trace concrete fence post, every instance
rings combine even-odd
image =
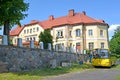
[[[45,43],[41,42],[39,43],[40,49],[44,49],[44,44]]]
[[[48,43],[48,50],[52,51],[50,50],[52,50],[52,46],[51,43]]]
[[[58,44],[56,44],[55,47],[55,51],[58,51]]]
[[[3,35],[2,40],[2,45],[8,45],[7,36],[8,35]]]
[[[30,40],[30,48],[34,48],[34,41],[32,40]]]
[[[17,41],[18,39],[17,44],[17,46],[22,47],[23,47],[22,42],[22,38],[18,38]]]

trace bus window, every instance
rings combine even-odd
[[[106,52],[101,52],[100,54],[102,59],[103,58],[109,58],[109,55],[108,54],[110,53]]]

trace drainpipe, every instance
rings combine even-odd
[[[109,25],[107,23],[107,37],[108,49],[110,48],[109,40],[109,36],[108,31]]]
[[[86,25],[85,27],[84,22],[82,26],[82,31],[83,43],[83,52],[84,54],[84,50],[86,49]]]

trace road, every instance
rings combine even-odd
[[[105,69],[101,68],[103,69],[88,70],[81,72],[70,73],[62,75],[51,77],[46,78],[43,80],[115,80],[116,76],[120,75],[120,69]]]

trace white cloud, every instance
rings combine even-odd
[[[120,27],[120,24],[113,24],[115,25],[111,25],[108,30],[109,34],[109,41],[111,39],[114,34],[114,32],[119,25]]]
[[[116,25],[111,25],[108,30],[110,31],[114,31],[119,25],[120,27],[120,24],[114,24]]]

